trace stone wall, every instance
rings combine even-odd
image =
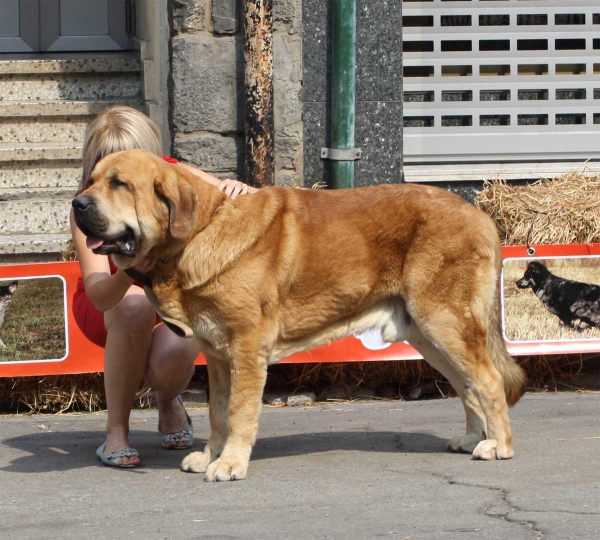
[[[244,89],[243,28],[242,3],[235,0],[173,0],[171,45],[172,53],[171,122],[173,136],[173,155],[218,176],[244,179],[244,126],[243,109]],[[302,183],[302,107],[301,100],[302,78],[301,0],[274,0],[274,41],[275,163],[277,184],[294,185]]]

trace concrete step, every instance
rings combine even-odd
[[[4,55],[0,61],[0,74],[14,75],[23,74],[45,74],[52,73],[56,74],[91,73],[107,73],[140,72],[140,64],[137,53],[131,52],[119,52],[113,53],[108,52],[104,53],[72,53],[52,54],[44,53],[43,57],[23,54]]]
[[[0,74],[0,100],[4,101],[65,100],[91,100],[125,98],[133,98],[141,95],[141,83],[139,73],[134,72],[100,73],[89,73],[71,73]]]
[[[70,233],[56,233],[54,234],[38,234],[16,235],[8,235],[0,234],[0,264],[13,262],[11,255],[33,254],[60,253],[64,252],[71,237]]]
[[[0,143],[34,143],[57,142],[76,142],[84,140],[87,125],[92,121],[93,116],[71,116],[57,117],[42,116],[38,117],[18,117],[0,118]]]
[[[69,214],[71,206],[71,197],[58,200],[35,199],[25,200],[12,200],[0,202],[0,235],[56,234],[57,233],[69,233]]]
[[[109,99],[105,100],[79,100],[65,101],[59,100],[37,101],[0,101],[0,118],[9,118],[16,117],[20,119],[24,117],[77,117],[82,116],[87,117],[96,115],[107,108],[116,105],[125,105],[139,110],[143,110],[143,102],[139,99],[124,99],[114,100]]]
[[[81,166],[81,152],[78,159],[70,160],[50,160],[44,161],[28,160],[7,162],[0,162],[0,190],[7,191],[14,191],[41,188],[61,188],[75,189],[79,183],[82,171]]]
[[[44,200],[70,200],[74,197],[77,190],[76,186],[69,187],[61,186],[54,186],[52,187],[32,187],[10,188],[0,188],[0,202],[7,201],[23,201],[28,202]]]
[[[59,143],[47,142],[42,144],[38,143],[0,143],[0,163],[5,162],[20,162],[27,163],[45,161],[80,161],[83,143],[78,141],[76,142],[57,142]]]

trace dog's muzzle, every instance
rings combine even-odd
[[[132,257],[136,255],[138,245],[133,231],[127,226],[122,234],[112,235],[107,235],[106,232],[109,226],[108,220],[100,214],[92,198],[84,194],[73,199],[72,203],[75,221],[80,230],[84,233],[87,238],[87,245],[94,253],[103,255],[116,254]]]
[[[92,198],[84,194],[82,194],[73,199],[72,204],[75,220],[78,226],[85,235],[88,236],[92,234],[97,235],[102,234],[108,227],[108,223],[106,219],[99,214]]]
[[[525,289],[530,287],[532,285],[531,281],[525,278],[523,278],[516,282],[516,286],[521,289]]]

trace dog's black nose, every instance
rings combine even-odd
[[[73,199],[72,204],[73,208],[77,210],[85,210],[90,206],[91,202],[91,198],[85,195],[80,195]]]

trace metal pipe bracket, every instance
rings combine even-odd
[[[362,151],[360,148],[344,149],[325,148],[321,148],[321,158],[330,160],[335,161],[353,161],[360,160],[362,155]]]

